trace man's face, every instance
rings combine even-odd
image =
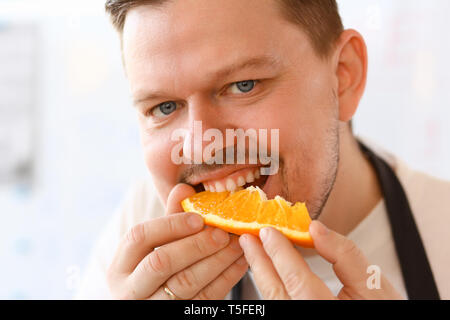
[[[256,169],[259,165],[201,165],[175,164],[171,158],[172,149],[180,141],[172,141],[171,133],[180,127],[190,133],[184,139],[194,139],[194,121],[201,121],[203,130],[215,128],[225,133],[225,129],[279,129],[279,148],[280,168],[276,174],[258,179],[255,183],[263,188],[269,198],[280,195],[292,202],[305,200],[313,218],[318,215],[334,183],[338,160],[338,108],[335,75],[330,63],[317,56],[305,32],[282,17],[274,0],[185,0],[167,2],[162,7],[138,6],[128,12],[123,34],[123,55],[132,94],[136,103],[146,163],[161,199],[166,200],[171,189],[180,182],[187,182],[199,188],[201,181],[214,186],[216,182],[226,182],[228,177],[237,182],[238,177]],[[254,62],[225,73],[219,72],[250,60]],[[152,93],[158,96],[148,98]],[[211,142],[204,142],[204,148]]]

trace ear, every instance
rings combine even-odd
[[[357,31],[349,29],[343,32],[340,37],[337,44],[334,59],[335,63],[337,80],[338,80],[339,118],[340,121],[346,122],[350,121],[356,111],[365,88],[367,73],[367,50],[365,42],[362,36]]]

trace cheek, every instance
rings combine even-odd
[[[142,129],[141,130],[141,141],[145,162],[150,174],[159,193],[163,196],[168,195],[171,189],[177,182],[177,170],[178,166],[172,162],[171,157],[172,148],[178,143],[175,141],[171,141],[170,134],[165,134],[162,132],[152,132],[151,134]]]
[[[337,119],[336,111],[337,107],[333,97],[331,83],[325,78],[315,77],[305,77],[306,81],[299,79],[293,79],[285,83],[267,104],[268,114],[274,115],[266,118],[271,128],[280,128],[280,139],[279,143],[280,155],[285,165],[282,184],[289,186],[289,197],[295,201],[315,201],[323,192],[323,186],[327,180],[331,170],[334,154],[331,150],[333,149],[335,130]]]
[[[328,81],[317,76],[316,78],[308,77],[304,79],[294,78],[283,82],[264,104],[264,109],[260,113],[260,121],[261,127],[276,128],[280,129],[280,152],[287,154],[293,152],[297,152],[299,148],[302,153],[315,154],[319,155],[324,144],[322,143],[327,135],[327,131],[335,119],[334,110],[338,108],[333,104],[331,97],[331,88]]]

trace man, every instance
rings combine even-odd
[[[140,299],[229,299],[232,288],[237,298],[292,299],[385,299],[419,298],[434,299],[450,297],[450,236],[447,232],[450,184],[410,170],[396,158],[359,142],[352,134],[350,123],[364,91],[367,73],[367,51],[362,35],[353,30],[344,30],[334,0],[164,0],[154,1],[108,0],[106,7],[121,38],[124,65],[137,111],[146,163],[158,195],[154,197],[149,181],[137,187],[105,232],[96,250],[78,297]],[[292,202],[306,202],[313,221],[309,229],[315,244],[315,250],[296,248],[279,232],[271,228],[262,229],[258,238],[247,234],[238,237],[210,227],[203,228],[203,221],[191,213],[181,213],[180,200],[206,188],[216,192],[238,182],[235,178],[260,169],[261,165],[237,164],[218,165],[175,163],[171,157],[177,142],[170,138],[175,130],[184,128],[183,144],[196,147],[195,124],[200,120],[203,129],[279,129],[279,170],[274,174],[254,182],[254,176],[244,182],[259,184],[270,199],[279,195]],[[202,141],[199,148],[183,149],[182,156],[191,160],[208,145]]]

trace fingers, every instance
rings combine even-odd
[[[339,234],[327,228],[319,221],[313,221],[310,226],[310,233],[313,238],[317,252],[324,258],[333,265],[335,273],[346,289],[345,292],[341,291],[338,296],[340,298],[348,298],[348,292],[352,292],[353,296],[351,298],[376,300],[381,299],[404,299],[386,278],[382,274],[380,281],[380,290],[370,290],[367,284],[369,263],[360,249],[356,246],[354,242]]]
[[[272,228],[263,228],[260,232],[260,237],[263,243],[264,250],[270,258],[281,280],[288,295],[293,299],[333,299],[334,297],[329,289],[310,269],[306,262],[290,241],[276,229]]]
[[[126,274],[131,273],[142,259],[154,248],[163,244],[180,239],[200,231],[203,226],[203,219],[198,215],[194,213],[179,213],[168,216],[160,217],[134,226],[124,237],[120,243],[110,269],[113,273]]]
[[[196,193],[194,189],[190,185],[184,184],[177,184],[171,191],[168,197],[166,205],[166,215],[184,211],[181,205],[181,201],[195,194]]]
[[[233,236],[228,246],[216,253],[196,263],[172,276],[167,282],[168,287],[179,297],[183,299],[189,299],[193,297],[223,272],[233,263],[243,255],[243,253],[236,236]]]
[[[204,225],[203,218],[195,213],[184,213],[180,202],[196,192],[190,185],[180,184],[173,188],[168,198],[166,205],[166,216],[154,219],[134,226],[123,238],[120,242],[112,262],[107,272],[107,281],[113,295],[123,298],[143,298],[140,292],[135,292],[133,288],[134,283],[129,281],[131,277],[135,272],[137,267],[141,266],[138,272],[142,269],[151,271],[170,262],[173,257],[169,258],[164,250],[158,250],[158,247],[190,236],[201,231]],[[177,255],[190,254],[185,252],[176,252]],[[155,287],[155,284],[149,287]],[[208,248],[207,244],[204,248]],[[145,294],[148,292],[143,290]]]
[[[246,260],[244,256],[242,256],[222,273],[211,283],[202,290],[192,299],[197,300],[215,300],[224,299],[231,290],[245,274],[248,269],[248,265]]]
[[[194,235],[173,242],[162,246],[148,254],[138,265],[129,278],[129,284],[137,298],[147,298],[162,284],[174,274],[188,267],[198,261],[213,254],[226,246],[229,241],[229,234],[217,228],[208,228]]]
[[[367,277],[367,273],[366,273],[369,263],[358,247],[352,241],[341,235],[327,228],[320,222],[316,220],[310,224],[310,233],[313,238],[317,252],[325,259],[333,265],[333,268],[337,276],[343,284],[345,286],[357,289],[367,289],[366,283]]]
[[[244,252],[246,260],[247,260],[253,273],[255,283],[264,299],[274,300],[277,299],[289,299],[289,296],[285,289],[281,279],[278,274],[271,260],[265,251],[259,239],[252,235],[248,234],[245,234],[240,237],[239,241]]]
[[[194,297],[197,299],[222,299],[231,290],[230,281],[224,282],[220,281],[222,272],[226,274],[223,276],[229,280],[237,282],[243,275],[247,269],[247,265],[245,259],[238,260],[243,257],[243,253],[236,236],[232,236],[228,246],[214,254],[173,275],[166,283],[167,287],[180,299],[191,299]],[[150,299],[165,299],[170,298],[163,290],[158,290]],[[231,265],[238,264],[230,269]]]

